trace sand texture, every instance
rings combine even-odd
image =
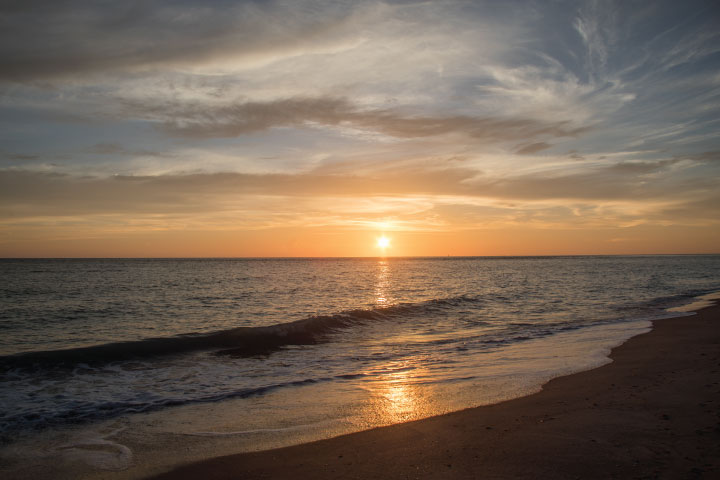
[[[281,449],[220,457],[180,467],[154,479],[368,479],[381,478],[408,479],[445,478],[482,479],[505,478],[620,478],[720,478],[720,307],[714,306],[700,311],[697,315],[656,321],[651,332],[633,338],[612,352],[613,363],[593,370],[555,379],[545,385],[540,393],[502,403]]]

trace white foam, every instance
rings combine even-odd
[[[63,457],[68,460],[79,462],[103,470],[118,471],[125,470],[132,465],[133,455],[131,450],[124,445],[101,438],[78,438],[68,443],[55,447],[54,451],[58,453]]]
[[[190,432],[180,432],[181,435],[214,437],[231,436],[238,436],[254,434],[280,433],[287,432],[300,431],[315,428],[325,427],[339,422],[336,420],[327,420],[325,421],[317,422],[310,424],[303,424],[286,427],[276,428],[264,428],[247,430],[231,431],[212,431]]]
[[[120,478],[124,480],[135,477],[131,474],[136,466],[133,451],[120,440],[108,438],[114,436],[123,437],[125,428],[117,428],[117,424],[111,425],[107,423],[103,425],[67,428],[58,430],[47,430],[38,435],[19,437],[16,442],[0,447],[1,470],[3,478],[32,478],[36,480],[73,480],[77,478],[90,478],[99,479]]]
[[[713,305],[717,302],[714,301],[720,300],[720,292],[714,292],[708,294],[697,297],[690,303],[686,305],[675,307],[668,309],[669,312],[693,312]]]

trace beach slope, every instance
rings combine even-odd
[[[552,380],[537,394],[497,404],[281,449],[220,457],[179,467],[154,479],[273,479],[468,478],[573,478],[720,478],[720,306],[711,306],[694,316],[657,320],[651,332],[633,338],[611,352],[613,362],[596,369]]]

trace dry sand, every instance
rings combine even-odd
[[[180,467],[154,479],[290,479],[465,478],[469,479],[520,478],[544,479],[609,478],[720,478],[720,306],[703,309],[695,316],[655,321],[652,332],[632,338],[612,352],[613,363],[593,370],[555,379],[545,385],[540,393],[490,406],[480,407],[408,423],[390,426],[282,449],[220,457]]]

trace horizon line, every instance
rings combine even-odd
[[[115,256],[76,257],[72,256],[62,257],[43,256],[33,257],[0,257],[0,261],[9,260],[256,260],[275,259],[279,260],[288,259],[441,259],[452,258],[456,259],[471,258],[545,258],[568,257],[630,257],[653,256],[705,256],[720,255],[720,252],[709,252],[699,253],[624,253],[602,254],[529,254],[515,255],[511,254],[501,255],[434,255],[396,256],[392,255],[374,256],[186,256],[171,256],[163,257],[149,256],[145,257]]]

